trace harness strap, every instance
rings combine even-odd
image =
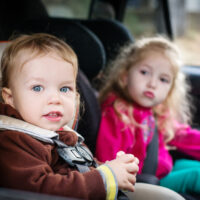
[[[90,171],[89,167],[84,165],[76,164],[76,168],[77,168],[79,172],[84,173]]]
[[[10,117],[4,115],[0,115],[0,129],[5,130],[5,129],[10,130],[12,130],[22,132],[29,135],[38,140],[48,143],[52,144],[55,142],[51,139],[54,138],[59,138],[59,134],[56,133],[56,132],[45,129],[39,127],[18,119]],[[62,128],[66,131],[70,131],[77,135],[78,137],[78,142],[81,143],[84,141],[84,138],[79,134],[68,126],[66,125]]]
[[[142,173],[150,174],[155,175],[156,173],[158,162],[158,129],[156,124],[154,134],[152,140],[148,146],[146,159],[144,161],[144,165],[142,171]]]
[[[67,162],[70,166],[75,167],[75,165],[80,172],[84,172],[89,171],[89,166],[93,166],[96,167],[96,164],[93,158],[93,156],[89,149],[79,143],[74,146],[69,146],[57,139],[53,139],[53,140],[57,146],[57,151],[60,157]]]
[[[41,128],[30,124],[24,121],[14,118],[2,115],[0,115],[0,129],[3,130],[11,130],[25,133],[25,134],[29,135],[38,140],[48,143],[52,144],[54,143],[52,139],[53,138],[58,138],[59,136],[56,132],[44,129]]]

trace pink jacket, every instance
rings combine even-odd
[[[131,153],[139,159],[139,174],[141,173],[146,155],[147,147],[151,140],[154,133],[155,121],[151,109],[149,109],[137,106],[134,106],[133,116],[137,123],[144,125],[149,128],[143,129],[137,126],[129,125],[125,124],[120,120],[115,111],[113,107],[113,103],[116,99],[116,95],[110,95],[104,102],[102,105],[102,117],[99,131],[98,136],[96,150],[96,156],[100,161],[104,161],[113,159],[116,157],[116,153],[121,150],[127,153]],[[177,124],[177,129],[175,138],[169,144],[175,146],[180,150],[200,160],[200,131],[194,130],[187,126]],[[165,146],[164,141],[163,134],[159,131],[159,142],[158,161],[158,165],[156,175],[159,179],[165,176],[171,171],[173,165],[171,156]]]

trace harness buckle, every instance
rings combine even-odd
[[[57,150],[60,157],[66,161],[69,165],[73,167],[77,164],[88,166],[92,166],[94,162],[92,154],[87,148],[79,144],[75,146],[59,147],[57,147]]]

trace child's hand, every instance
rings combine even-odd
[[[119,153],[118,155],[117,153],[117,158],[114,160],[105,162],[111,167],[111,168],[115,174],[118,184],[119,189],[128,190],[133,192],[134,190],[134,185],[136,181],[136,173],[137,173],[139,169],[138,164],[139,163],[138,159],[131,154]]]
[[[125,153],[124,151],[121,151],[117,152],[116,158],[117,157],[118,158],[122,155],[126,154]],[[134,157],[134,161],[138,166],[139,162],[139,161],[137,157]]]

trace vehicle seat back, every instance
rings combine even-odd
[[[48,14],[41,0],[19,0],[15,1],[11,0],[1,0],[0,3],[0,40],[8,40],[7,36],[12,34],[14,26],[17,24],[22,22],[26,20],[37,19],[47,18]]]
[[[133,36],[132,35],[126,27],[120,22],[115,20],[116,21],[109,19],[93,19],[89,20],[79,20],[79,22],[88,28],[96,34],[103,44],[106,52],[106,63],[108,63],[115,58],[118,53],[120,48],[130,42],[133,42],[134,40]]]
[[[94,154],[95,152],[97,136],[101,118],[101,113],[100,106],[97,100],[96,93],[95,89],[92,86],[87,78],[81,70],[80,70],[78,74],[77,83],[80,94],[82,104],[83,102],[84,110],[80,110],[80,116],[78,124],[77,131],[85,138],[85,142],[92,152]]]

